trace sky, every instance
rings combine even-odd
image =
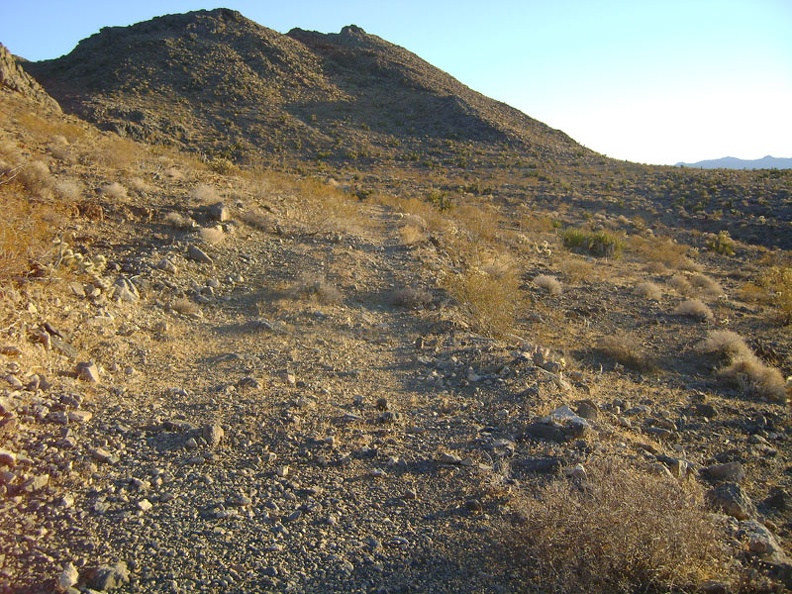
[[[99,0],[0,0],[0,41],[15,54],[30,60],[51,59],[70,52],[79,41],[106,26],[124,26],[166,14],[221,7],[233,8],[257,23],[285,34],[294,27],[332,34],[350,23],[409,50],[483,94],[506,103],[567,134],[585,146],[610,157],[642,163],[671,164],[730,156],[751,160],[768,155],[792,158],[792,0],[354,0],[337,2],[314,0],[216,0],[216,4],[193,0],[137,0],[126,2]]]

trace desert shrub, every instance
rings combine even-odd
[[[687,255],[690,248],[686,245],[677,243],[671,239],[662,237],[655,237],[633,236],[628,241],[628,250],[646,262],[659,263],[674,269],[687,269],[691,264]]]
[[[215,188],[206,184],[199,184],[191,191],[191,197],[195,199],[198,202],[204,204],[210,204],[218,202],[221,200],[220,196]]]
[[[500,227],[500,219],[498,213],[490,207],[472,204],[465,204],[453,210],[453,218],[460,226],[468,231],[471,235],[473,240],[480,240],[491,241],[495,239]]]
[[[722,330],[712,332],[707,339],[697,345],[697,350],[702,353],[712,353],[719,357],[724,365],[717,370],[718,376],[729,383],[736,386],[750,394],[776,402],[785,402],[787,397],[784,379],[779,370],[767,365],[757,357],[746,343],[743,338],[733,331]]]
[[[735,252],[734,249],[734,242],[727,230],[723,230],[716,234],[708,234],[705,240],[705,245],[709,250],[722,255],[733,256]]]
[[[713,313],[707,305],[698,299],[691,299],[681,302],[672,313],[676,315],[685,316],[712,322],[715,318]]]
[[[651,356],[647,354],[640,340],[633,335],[621,333],[610,335],[600,338],[595,349],[604,355],[625,367],[639,371],[650,371],[656,368],[656,364]]]
[[[571,282],[579,282],[593,279],[595,274],[594,264],[577,258],[572,258],[563,261],[558,264],[559,269]]]
[[[262,231],[271,232],[277,228],[274,216],[265,210],[257,206],[253,206],[246,209],[240,213],[240,219],[246,224]]]
[[[171,306],[172,310],[182,315],[189,316],[196,316],[200,314],[200,308],[198,304],[186,298],[181,298],[174,301]]]
[[[68,180],[60,180],[56,182],[54,188],[56,195],[62,199],[72,201],[77,201],[82,197],[83,187],[79,181],[70,179]]]
[[[768,292],[773,303],[778,309],[781,319],[786,324],[792,324],[792,267],[784,267],[776,266],[769,269],[762,277],[761,284]]]
[[[121,184],[117,182],[113,182],[102,186],[101,191],[102,195],[112,200],[122,200],[127,198],[127,189]]]
[[[517,314],[523,302],[523,298],[519,288],[519,281],[516,274],[510,273],[499,276],[489,274],[479,268],[472,268],[465,272],[448,277],[444,284],[449,293],[458,303],[476,329],[486,335],[499,336],[513,331]]]
[[[407,246],[415,245],[423,242],[426,238],[426,234],[421,227],[411,224],[406,224],[400,228],[399,233],[401,244]]]
[[[662,292],[659,286],[652,282],[648,281],[644,281],[636,284],[634,288],[635,293],[640,296],[650,300],[657,301],[661,300],[662,296]]]
[[[689,282],[692,286],[700,290],[705,296],[715,297],[723,295],[723,290],[719,283],[710,277],[699,273],[691,276]]]
[[[670,280],[669,278],[668,284],[678,292],[681,295],[685,296],[690,294],[693,292],[693,288],[686,276],[680,274],[676,274]]]
[[[51,189],[54,184],[54,180],[51,176],[48,166],[43,161],[33,161],[28,163],[20,170],[19,179],[28,191],[32,194],[39,196],[45,194],[47,190]]]
[[[555,277],[547,275],[538,275],[533,280],[535,285],[545,290],[552,295],[560,295],[562,292],[562,285]]]
[[[394,305],[411,309],[422,309],[431,305],[434,299],[431,293],[425,290],[412,287],[406,287],[402,289],[394,291],[390,296],[390,302]]]
[[[573,251],[584,253],[597,257],[608,258],[619,258],[623,248],[624,242],[615,235],[606,231],[588,231],[577,228],[567,228],[562,235],[562,239],[564,246]]]
[[[141,194],[151,191],[151,185],[147,181],[140,177],[132,177],[128,182],[129,188],[138,193]]]
[[[291,289],[291,293],[295,298],[315,301],[321,304],[327,305],[338,304],[342,302],[343,297],[340,291],[323,276],[319,275],[303,274]]]
[[[579,592],[602,593],[662,592],[696,590],[709,580],[730,581],[735,573],[724,530],[707,510],[702,486],[696,481],[680,482],[613,458],[593,459],[586,465],[586,478],[556,478],[519,502],[517,525],[509,528],[504,536],[506,551],[513,565],[528,574],[522,582],[527,592],[575,593]]]
[[[195,221],[190,217],[174,211],[166,213],[162,220],[163,224],[164,224],[177,229],[190,229],[195,227],[196,225]]]

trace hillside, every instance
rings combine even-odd
[[[504,106],[492,104],[400,49],[350,26],[337,35],[271,32],[227,10],[164,17],[126,29],[109,29],[81,43],[84,61],[68,65],[79,86],[38,77],[64,102],[62,114],[31,84],[0,88],[0,467],[0,592],[528,592],[774,592],[792,588],[792,421],[788,402],[792,372],[792,255],[789,251],[790,172],[697,171],[647,167],[601,158]],[[281,163],[223,157],[205,124],[214,112],[238,139],[257,143],[247,124],[278,131]],[[235,120],[222,102],[241,80],[216,67],[212,85],[188,88],[190,67],[203,85],[208,79],[195,55],[248,72],[233,46],[260,53],[249,65],[250,97],[270,93]],[[373,79],[391,93],[435,109],[433,135],[414,136],[377,112]],[[336,157],[380,138],[383,153]],[[333,156],[314,154],[335,128]],[[317,146],[288,145],[300,132]],[[157,93],[132,81],[144,72]],[[161,124],[189,114],[177,131]],[[21,65],[8,54],[7,72],[20,72]],[[70,112],[109,118],[91,123]]]
[[[234,11],[221,9],[161,17],[126,28],[107,28],[80,43],[69,55],[27,67],[66,108],[98,124],[148,142],[163,142],[216,157],[255,162],[299,152],[304,158],[365,163],[373,158],[403,159],[412,152],[424,153],[427,140],[453,140],[503,144],[517,143],[540,155],[550,155],[562,159],[584,150],[569,138],[507,106],[484,97],[409,52],[350,25],[337,35],[326,35],[295,30],[284,36],[251,21]]]

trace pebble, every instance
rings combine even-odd
[[[79,379],[93,383],[99,383],[100,377],[98,366],[94,362],[91,361],[87,362],[79,362],[76,366],[76,374]]]
[[[153,504],[147,499],[143,499],[139,501],[138,500],[137,506],[140,511],[146,512],[150,510],[153,506]]]
[[[213,259],[205,252],[202,249],[195,245],[190,245],[188,248],[187,255],[189,258],[199,263],[212,264],[214,263]]]
[[[706,467],[702,470],[702,474],[707,478],[713,481],[731,482],[742,483],[745,479],[745,471],[743,465],[738,461],[719,464],[714,464]]]
[[[130,579],[127,563],[120,561],[112,565],[103,565],[96,568],[89,572],[88,581],[88,586],[94,590],[105,591],[116,589],[128,584]]]
[[[706,496],[709,502],[720,509],[725,513],[739,520],[746,520],[755,516],[757,512],[756,508],[752,501],[737,483],[723,483],[707,491]]]
[[[217,447],[223,439],[225,435],[223,428],[217,424],[211,424],[203,427],[202,432],[202,436],[203,438],[211,448]]]
[[[78,583],[79,579],[79,575],[78,571],[70,561],[64,568],[57,580],[56,587],[59,592],[65,592]]]
[[[114,457],[110,452],[103,448],[99,447],[97,448],[93,448],[89,450],[90,454],[96,461],[104,463],[108,463],[112,462]]]

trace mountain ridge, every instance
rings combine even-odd
[[[715,159],[704,160],[692,163],[680,162],[676,164],[678,166],[692,168],[717,169],[717,168],[734,169],[792,169],[792,158],[779,158],[768,155],[759,159],[747,160],[729,156]]]
[[[127,27],[106,28],[79,43],[71,53],[56,59],[28,64],[27,68],[65,108],[105,128],[149,142],[173,144],[193,151],[198,144],[213,155],[237,160],[266,159],[274,155],[340,160],[401,159],[425,148],[426,140],[436,143],[456,141],[515,147],[542,158],[567,160],[596,155],[567,136],[506,105],[483,96],[407,50],[367,33],[357,26],[347,26],[339,34],[323,34],[295,29],[284,35],[260,25],[229,9],[217,9],[159,17]]]

